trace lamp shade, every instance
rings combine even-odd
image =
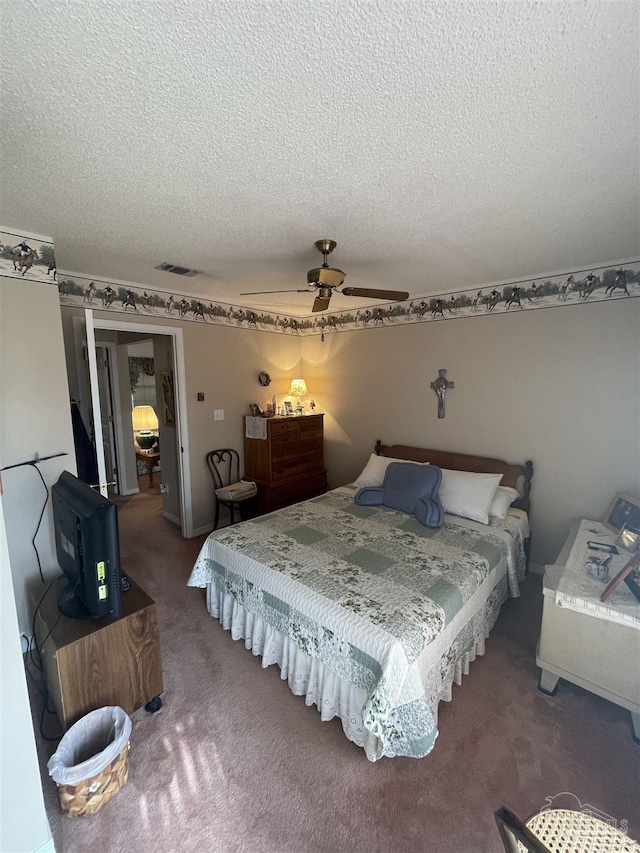
[[[290,396],[302,397],[308,394],[306,383],[304,379],[292,379],[289,391]]]
[[[145,431],[158,429],[158,418],[152,406],[148,405],[143,405],[139,406],[135,406],[132,411],[132,422],[134,431]]]

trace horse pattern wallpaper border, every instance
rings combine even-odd
[[[297,317],[271,313],[247,306],[235,306],[194,296],[77,275],[59,275],[56,269],[53,243],[42,240],[25,238],[10,232],[0,232],[0,275],[48,282],[57,285],[62,306],[81,307],[121,314],[126,313],[152,317],[254,329],[272,333],[308,335],[472,317],[530,310],[546,309],[640,296],[640,259],[531,279],[419,297],[403,303],[392,303],[350,311],[333,312]]]

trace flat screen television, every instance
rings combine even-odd
[[[51,490],[57,560],[67,581],[58,598],[58,608],[65,616],[75,619],[107,618],[113,620],[120,618],[122,611],[122,596],[117,509],[116,505],[69,472],[64,470]]]

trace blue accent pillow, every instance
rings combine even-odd
[[[410,514],[414,514],[425,527],[440,528],[444,519],[444,512],[438,496],[438,491],[442,478],[441,469],[435,465],[396,463],[390,463],[387,467],[382,487],[362,487],[355,495],[355,504],[367,506],[381,505]]]

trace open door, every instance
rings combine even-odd
[[[96,348],[98,387],[101,414],[100,429],[102,435],[106,473],[108,480],[113,492],[119,493],[119,471],[117,445],[115,430],[115,420],[111,369],[110,362],[111,356],[110,347],[97,343]]]
[[[93,319],[93,312],[89,309],[85,309],[84,316],[84,328],[87,344],[86,351],[90,382],[91,406],[92,421],[94,426],[93,437],[96,452],[98,473],[98,483],[89,485],[96,485],[103,496],[108,498],[108,491],[107,468],[105,458],[105,449],[102,426],[102,409],[100,397],[100,386],[98,374],[98,364],[95,340],[95,331]]]

